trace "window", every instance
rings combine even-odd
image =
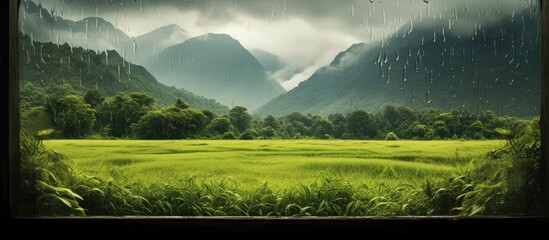
[[[314,1],[227,1],[187,2],[125,1],[98,3],[91,1],[24,1],[19,2],[19,97],[21,133],[21,214],[28,216],[128,216],[402,216],[471,215],[541,215],[541,134],[539,125],[541,89],[541,15],[538,1]]]

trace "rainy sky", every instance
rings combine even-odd
[[[307,78],[319,68],[328,64],[340,52],[359,42],[375,42],[399,29],[408,25],[413,20],[432,25],[442,23],[453,27],[447,31],[451,34],[467,35],[474,31],[473,26],[480,24],[484,26],[497,24],[533,4],[537,4],[535,0],[302,0],[110,0],[41,0],[42,5],[48,9],[55,7],[57,14],[67,19],[78,20],[84,17],[96,16],[106,19],[130,36],[135,37],[165,25],[176,24],[189,32],[193,37],[209,33],[225,33],[240,41],[247,49],[261,49],[279,56],[286,64],[285,68],[274,74],[275,78],[281,82],[286,89],[291,89]]]

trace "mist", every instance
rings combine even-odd
[[[459,1],[445,0],[409,0],[405,1],[399,0],[273,0],[266,1],[250,0],[196,0],[178,1],[162,0],[158,1],[148,0],[99,1],[95,0],[68,0],[62,1],[44,0],[40,2],[45,8],[66,19],[77,20],[87,17],[100,17],[111,22],[118,28],[131,37],[137,37],[162,26],[176,24],[189,32],[191,37],[211,33],[225,33],[240,41],[246,49],[260,49],[277,55],[285,66],[271,75],[288,90],[293,88],[313,74],[318,69],[329,64],[337,54],[356,43],[379,44],[380,40],[401,29],[430,28],[439,32],[443,27],[449,35],[471,36],[475,31],[485,26],[495,25],[512,17],[517,13],[538,4],[537,1],[501,0],[482,1],[478,0]]]

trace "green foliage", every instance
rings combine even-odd
[[[45,107],[33,107],[25,111],[21,111],[20,121],[21,123],[21,128],[26,129],[28,132],[35,133],[39,132],[41,130],[53,128],[53,124],[49,116],[48,118],[47,112]]]
[[[181,139],[194,137],[204,129],[206,121],[206,117],[201,112],[191,108],[182,109],[177,107],[170,107],[172,108],[163,109],[149,112],[144,116],[135,124],[131,125],[135,133],[136,137],[143,139]]]
[[[422,124],[417,124],[413,126],[410,131],[413,136],[417,139],[425,139],[426,136],[429,130],[428,127]]]
[[[329,115],[328,120],[332,122],[333,126],[333,133],[332,135],[336,138],[341,138],[343,134],[345,134],[347,126],[347,119],[341,114],[330,114],[330,117]]]
[[[218,114],[226,114],[229,109],[213,100],[204,98],[182,89],[167,86],[158,82],[144,67],[127,62],[123,63],[124,59],[115,51],[108,51],[108,65],[105,52],[98,52],[81,48],[72,48],[67,43],[60,46],[50,43],[31,42],[31,37],[21,35],[20,40],[20,55],[30,57],[20,58],[21,104],[22,109],[29,107],[43,106],[47,98],[55,99],[70,94],[83,95],[90,91],[98,90],[108,96],[113,96],[119,92],[129,93],[134,92],[143,92],[155,98],[160,105],[165,106],[172,105],[177,99],[181,99],[196,108],[210,110]],[[41,54],[32,54],[39,50]],[[27,52],[32,53],[27,56]]]
[[[503,149],[491,152],[490,159],[485,159],[472,162],[473,167],[461,174],[439,183],[437,187],[433,187],[439,195],[435,196],[429,195],[429,201],[440,201],[441,196],[445,199],[447,207],[436,213],[468,215],[494,215],[503,214],[507,215],[539,214],[542,208],[540,183],[539,178],[539,166],[541,150],[541,137],[539,126],[539,119],[534,119],[528,126],[517,132],[499,128],[495,130],[501,134],[507,136],[507,144]]]
[[[85,210],[79,205],[83,198],[68,187],[73,180],[73,170],[69,164],[62,160],[62,156],[55,152],[48,150],[43,147],[42,142],[31,135],[27,131],[23,130],[20,135],[21,171],[21,188],[22,198],[21,207],[22,215],[27,216],[40,216],[44,215],[51,216],[69,216],[73,215],[80,216],[85,215]]]
[[[207,110],[202,110],[202,112],[207,118],[207,125],[209,125],[211,123],[213,119],[217,118],[217,115],[211,111]]]
[[[271,115],[270,115],[264,119],[264,124],[263,122],[264,127],[271,127],[271,128],[276,130],[280,129],[280,126],[276,118]]]
[[[243,132],[247,130],[250,126],[252,120],[252,116],[248,113],[246,108],[239,106],[237,106],[230,110],[229,115],[230,121],[235,128],[240,132]]]
[[[389,132],[386,136],[385,140],[390,141],[394,141],[399,140],[398,136],[393,132]]]
[[[222,135],[221,139],[229,140],[233,140],[236,139],[236,135],[235,137],[234,133],[230,132],[226,132]]]
[[[277,139],[278,137],[278,133],[277,135],[276,130],[271,127],[267,127],[263,129],[262,128],[261,133],[264,139]]]
[[[138,122],[142,116],[146,115],[149,111],[153,109],[154,99],[150,96],[143,93],[132,93],[128,95],[124,93],[117,93],[114,97],[106,99],[98,108],[98,113],[101,126],[109,126],[111,130],[111,134],[115,137],[126,137],[131,135],[131,125]]]
[[[325,135],[329,135],[333,133],[334,129],[333,123],[330,121],[321,117],[320,117],[316,119],[313,125],[312,124],[311,129],[315,134],[318,138],[321,138],[325,136]]]
[[[236,141],[220,141],[212,146],[227,148],[231,146],[251,156],[259,153],[251,150],[269,150],[275,157],[284,151],[285,171],[272,171],[267,175],[283,173],[290,177],[297,173],[313,172],[312,181],[297,179],[300,184],[287,184],[275,187],[276,182],[253,184],[245,183],[236,178],[191,176],[151,183],[136,182],[126,174],[139,166],[145,167],[138,174],[150,174],[142,171],[152,166],[142,165],[144,160],[132,159],[127,151],[125,159],[111,158],[98,165],[111,164],[108,174],[103,177],[93,177],[70,168],[55,168],[57,184],[51,179],[40,187],[25,189],[47,193],[57,194],[67,201],[54,197],[41,199],[47,203],[42,205],[31,204],[26,206],[43,206],[40,215],[62,215],[83,214],[81,208],[89,215],[169,215],[202,216],[375,216],[509,214],[535,213],[540,205],[537,194],[539,190],[531,185],[532,173],[536,169],[515,156],[522,156],[527,159],[539,157],[539,144],[531,140],[537,138],[539,129],[534,124],[515,140],[514,147],[507,145],[500,160],[482,159],[473,161],[456,175],[451,177],[454,167],[443,171],[440,164],[452,164],[464,156],[438,156],[462,143],[469,154],[471,149],[490,142],[456,142],[438,141],[435,149],[426,147],[431,142],[381,142],[377,141],[329,142],[330,148],[322,152],[303,143],[311,144],[310,140],[301,141],[296,144],[274,141],[267,145],[260,141],[253,141],[246,144]],[[429,151],[416,156],[395,155],[396,161],[385,159],[364,161],[364,155],[383,150],[396,154],[409,154],[414,147],[415,152]],[[324,161],[316,157],[335,153],[343,159],[350,156],[361,156],[356,162],[335,163],[329,159]],[[208,148],[211,142],[182,141],[184,150],[193,152],[198,148]],[[311,156],[313,161],[306,162],[287,159],[288,151],[299,150],[303,156]],[[88,148],[92,143],[112,146],[106,149],[118,151],[115,145],[127,146],[135,145],[118,141],[81,143]],[[173,154],[175,145],[160,144],[152,150],[155,154],[168,150],[166,154]],[[419,159],[419,155],[429,159],[441,158],[437,164],[410,162],[406,159]],[[193,160],[193,166],[202,170],[215,171],[212,167],[224,168],[210,162],[197,166]],[[281,161],[263,160],[265,156],[259,156],[256,163],[263,167]],[[242,161],[243,166],[249,167],[250,159],[234,160],[230,163],[235,168]],[[372,181],[359,182],[355,176],[372,176]],[[226,153],[217,156],[226,156],[219,160],[225,162],[234,155]],[[86,156],[82,149],[71,146],[75,153]],[[140,156],[150,151],[136,146]],[[366,152],[357,155],[353,148],[359,148]],[[319,169],[331,169],[327,172],[318,175]],[[35,195],[26,195],[28,200],[36,200]],[[299,166],[293,173],[291,164]],[[144,142],[139,144],[150,146],[151,142]],[[171,170],[178,165],[169,164]],[[188,162],[177,158],[178,163]],[[60,143],[53,140],[47,144]],[[172,176],[163,170],[163,175]],[[368,144],[368,151],[363,147]],[[37,210],[29,208],[29,212]],[[215,151],[210,154],[220,154]]]
[[[219,117],[214,119],[213,119],[210,124],[206,127],[207,131],[215,135],[224,134],[224,133],[232,131],[233,127],[229,119],[228,119],[224,117]]]
[[[226,106],[243,105],[251,110],[261,106],[273,98],[286,92],[282,86],[267,74],[259,62],[236,40],[225,34],[208,33],[204,36],[195,36],[158,53],[155,58],[150,58],[145,63],[150,71],[163,82],[169,85],[185,88],[199,95],[215,99]],[[233,123],[240,132],[245,132],[237,124]],[[177,64],[172,63],[177,58]],[[203,41],[206,37],[208,41]]]
[[[84,101],[88,104],[94,109],[98,107],[105,99],[104,95],[97,89],[91,89],[87,91],[84,97]]]
[[[404,38],[397,34],[387,37],[385,41],[387,48],[374,47],[370,44],[355,44],[337,55],[329,65],[319,69],[304,82],[287,93],[270,101],[255,112],[261,115],[283,115],[295,112],[328,115],[332,113],[348,113],[362,108],[372,112],[383,112],[386,105],[403,106],[424,110],[434,108],[449,111],[456,110],[461,113],[465,107],[477,117],[485,110],[496,110],[499,115],[530,117],[539,115],[540,91],[540,62],[519,65],[514,69],[510,67],[506,59],[489,51],[481,42],[487,43],[500,41],[496,48],[505,50],[516,48],[516,41],[501,41],[501,32],[507,32],[506,39],[537,39],[536,32],[539,16],[524,14],[525,22],[510,22],[483,28],[483,39],[452,37],[442,43],[438,40],[433,44],[417,45],[420,39],[433,39],[433,31],[413,31]],[[389,123],[388,127],[397,127],[403,116],[388,108],[386,114]],[[449,60],[446,53],[450,48],[468,50],[475,48],[474,52],[464,52],[460,60]],[[525,81],[506,85],[494,80],[494,76],[498,76],[500,80],[511,76]],[[533,46],[530,52],[535,55],[534,59],[540,59],[540,46]],[[410,55],[406,61],[402,57],[403,53],[413,54],[418,52],[421,57],[414,58]],[[474,72],[474,83],[465,84]],[[470,57],[472,61],[463,61],[464,56]],[[405,138],[402,133],[393,129],[400,137]],[[393,66],[389,73],[385,73],[388,66]],[[490,121],[489,115],[481,121]],[[442,52],[444,65],[440,65]],[[409,71],[411,67],[422,71]],[[349,56],[353,56],[353,61],[347,61]],[[402,68],[404,61],[408,68]],[[436,72],[429,74],[429,68]],[[401,59],[393,57],[400,54]],[[473,136],[471,131],[466,135]]]
[[[322,139],[327,137],[339,139],[384,139],[390,131],[403,139],[426,140],[453,139],[475,139],[479,140],[490,139],[509,138],[511,133],[503,133],[501,129],[505,128],[514,133],[525,127],[527,121],[514,118],[495,116],[492,112],[483,113],[477,117],[471,114],[454,112],[446,113],[435,110],[419,111],[404,107],[388,107],[383,113],[373,114],[360,110],[349,113],[346,117],[341,114],[332,114],[327,118],[317,115],[294,113],[281,117],[268,116],[264,119],[250,116],[246,108],[238,106],[232,109],[229,114],[219,117],[213,112],[205,110],[200,114],[192,114],[186,117],[178,115],[177,119],[182,117],[188,119],[182,122],[187,122],[193,119],[199,122],[193,123],[194,127],[183,124],[167,124],[174,117],[154,106],[155,99],[145,93],[118,93],[113,97],[103,98],[100,92],[91,89],[85,96],[88,102],[96,106],[95,111],[96,125],[94,129],[103,138],[116,137],[136,137],[150,139],[204,138],[218,137],[227,132],[233,132],[238,135],[250,129],[260,133],[253,136],[265,139],[290,139],[311,138]],[[62,110],[58,102],[66,96],[46,96],[45,112],[50,119],[36,119],[29,116],[40,116],[40,108],[23,110],[23,124],[35,131],[52,127],[47,122],[57,122],[57,118]],[[171,109],[188,110],[193,108],[179,100]],[[148,118],[138,123],[144,116]],[[139,129],[139,134],[133,131]],[[169,134],[172,130],[177,133]],[[191,128],[197,130],[189,132]]]
[[[68,95],[57,100],[53,112],[58,113],[53,116],[55,120],[55,124],[57,128],[63,131],[65,137],[72,138],[80,138],[85,136],[90,133],[95,123],[95,110],[93,110],[89,104],[85,103],[83,99],[79,96],[73,95]]]
[[[358,110],[350,113],[347,117],[347,131],[356,139],[361,139],[374,138],[377,134],[377,128],[373,119],[372,115],[362,110]]]
[[[180,99],[178,99],[175,105],[175,107],[177,107],[181,109],[183,109],[190,108],[188,107],[190,106],[185,103]]]
[[[247,129],[249,130],[247,130],[243,133],[240,135],[239,139],[242,140],[251,140],[255,139],[255,137],[259,134],[253,130]]]

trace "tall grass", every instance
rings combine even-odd
[[[539,157],[539,129],[537,123],[533,123],[521,133],[509,133],[507,145],[496,153],[488,155],[483,159],[472,161],[458,173],[448,179],[427,181],[420,184],[361,184],[348,180],[345,176],[326,172],[311,183],[273,188],[267,183],[252,188],[243,186],[241,182],[230,178],[214,179],[197,176],[188,177],[166,184],[147,184],[116,177],[105,178],[88,175],[71,165],[58,154],[43,147],[39,141],[23,133],[21,143],[23,184],[25,215],[151,215],[155,216],[170,215],[195,216],[396,216],[419,215],[465,215],[488,214],[535,214],[540,205],[537,172]],[[118,170],[113,167],[111,175],[116,176]]]
[[[85,215],[84,209],[80,207],[79,202],[85,200],[75,192],[68,186],[72,186],[71,182],[75,174],[70,165],[63,161],[63,156],[53,151],[48,150],[44,148],[40,140],[30,135],[26,132],[22,131],[20,140],[21,160],[21,190],[22,198],[21,211],[23,215]]]
[[[539,179],[539,163],[541,159],[541,137],[539,125],[539,119],[534,119],[526,128],[516,132],[500,129],[500,133],[507,137],[507,143],[505,147],[489,154],[486,158],[470,162],[472,167],[449,179],[432,184],[428,182],[424,187],[427,199],[431,206],[436,206],[434,214],[443,214],[452,213],[462,215],[535,215],[541,213],[542,204],[540,195],[541,191]]]

